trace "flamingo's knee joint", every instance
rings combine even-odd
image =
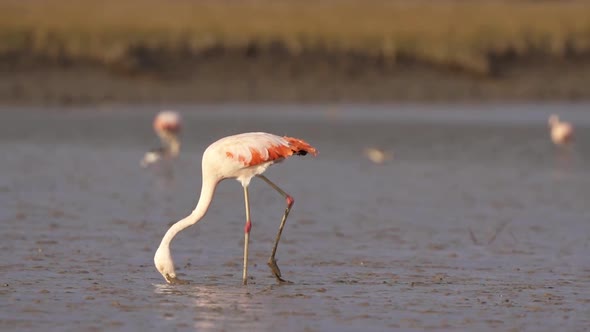
[[[293,206],[294,202],[294,198],[292,196],[288,195],[286,197],[286,202],[289,208],[291,208]]]
[[[252,225],[251,221],[249,220],[247,220],[247,221],[244,228],[245,233],[250,233],[250,232]]]

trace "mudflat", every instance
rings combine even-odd
[[[138,166],[144,152],[157,143],[150,126],[157,105],[45,109],[2,106],[0,141],[3,153],[0,177],[0,272],[0,326],[5,330],[52,331],[77,330],[185,330],[380,331],[397,329],[583,331],[590,325],[590,230],[588,202],[590,195],[590,118],[587,104],[445,105],[177,105],[185,120],[181,158],[145,171]],[[282,198],[262,182],[253,182],[251,192],[252,222],[250,284],[241,286],[241,271],[244,212],[241,186],[232,179],[221,183],[206,218],[177,237],[172,245],[178,270],[189,285],[167,285],[152,265],[153,254],[168,226],[192,211],[200,189],[200,156],[206,146],[219,137],[245,131],[265,131],[305,138],[321,152],[317,158],[293,158],[269,169],[266,175],[290,193],[296,201],[276,256],[284,277],[294,283],[278,285],[265,264],[284,208]],[[553,146],[547,136],[546,117],[556,111],[576,125],[578,135],[574,145],[564,150]],[[362,153],[366,147],[377,147],[391,153],[392,159],[381,165],[372,164]]]

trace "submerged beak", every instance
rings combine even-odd
[[[190,281],[186,280],[182,280],[178,278],[175,276],[171,276],[168,274],[167,273],[164,277],[166,281],[170,284],[176,285],[183,284],[190,284]]]

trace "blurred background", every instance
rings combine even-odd
[[[340,0],[0,0],[0,330],[5,331],[389,331],[394,330],[483,331],[588,331],[590,319],[590,1],[580,0]],[[247,287],[241,285],[245,197],[239,184],[233,180],[220,183],[205,219],[175,237],[172,248],[179,278],[193,282],[188,285],[167,285],[153,266],[154,253],[169,226],[192,211],[200,194],[202,153],[211,142],[226,135],[257,130],[305,139],[319,151],[318,157],[293,157],[264,173],[296,199],[276,254],[283,276],[294,284],[278,285],[266,265],[284,207],[284,199],[262,182],[253,179],[250,194],[253,227],[250,248],[250,277]]]
[[[85,103],[141,101],[191,102],[196,101],[284,101],[293,102],[326,101],[412,101],[578,99],[590,97],[590,0],[539,1],[535,0],[504,1],[500,0],[383,1],[379,0],[266,1],[112,0],[99,1],[83,0],[1,0],[0,6],[0,101],[32,103]]]

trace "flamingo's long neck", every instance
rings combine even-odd
[[[177,136],[175,135],[171,137],[168,142],[168,147],[169,151],[172,156],[176,156],[179,154],[180,150],[180,142]]]
[[[191,213],[191,214],[172,225],[168,230],[161,241],[160,248],[169,248],[171,241],[179,232],[196,223],[205,215],[212,200],[216,186],[219,180],[203,175],[203,181],[199,200],[195,208]]]
[[[162,131],[163,132],[158,132],[158,136],[159,136],[163,145],[169,155],[174,156],[174,157],[178,155],[180,150],[180,141],[178,135],[174,133],[170,132]]]

